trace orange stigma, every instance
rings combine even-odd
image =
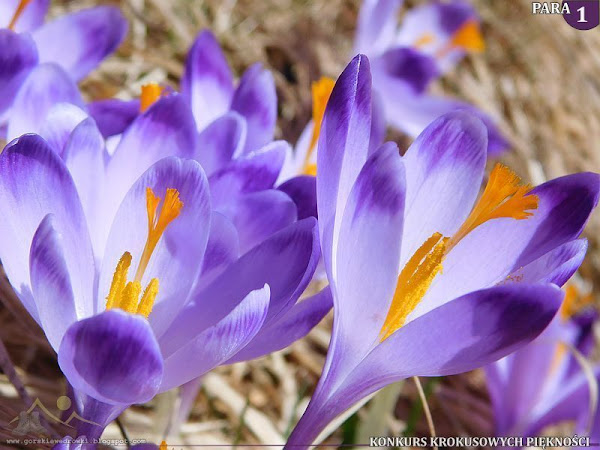
[[[472,19],[465,22],[452,36],[447,45],[438,51],[437,58],[442,57],[451,51],[458,48],[473,52],[481,52],[485,50],[485,42],[481,33],[479,25],[477,21]]]
[[[145,246],[133,281],[128,282],[128,273],[133,259],[129,252],[125,252],[119,261],[116,268],[107,298],[106,309],[119,308],[131,313],[136,313],[148,317],[152,310],[159,288],[158,278],[152,278],[142,294],[141,289],[141,282],[151,257],[161,237],[169,224],[178,217],[184,204],[179,200],[179,192],[175,189],[167,189],[165,199],[159,214],[157,215],[160,200],[148,186],[146,193],[146,203],[148,219],[148,234]]]
[[[305,165],[304,168],[303,174],[305,175],[316,176],[317,172],[317,164],[315,163],[309,163]]]
[[[316,174],[316,165],[310,161],[319,138],[322,123],[327,103],[335,84],[335,80],[327,77],[322,77],[319,81],[313,82],[311,90],[312,92],[312,102],[313,100],[312,110],[313,130],[311,138],[304,162],[304,168],[303,173],[313,175],[311,174]]]
[[[470,20],[465,22],[453,36],[451,41],[453,46],[463,48],[466,50],[471,51],[480,52],[485,50],[485,43],[478,24],[476,20]]]
[[[421,245],[404,266],[398,277],[395,292],[385,320],[380,332],[380,343],[404,325],[408,316],[425,296],[436,276],[441,273],[443,260],[451,250],[455,246],[469,233],[482,224],[490,220],[498,218],[510,218],[521,220],[532,216],[532,211],[538,208],[538,197],[528,193],[532,188],[528,185],[521,185],[519,177],[507,167],[497,164],[492,171],[487,185],[479,200],[466,220],[457,232],[450,238],[436,232]]]
[[[140,112],[144,112],[154,104],[160,98],[164,91],[163,87],[156,83],[150,83],[142,86],[141,90],[140,103]]]
[[[179,192],[175,189],[171,188],[167,189],[165,199],[159,215],[157,217],[157,210],[160,202],[160,198],[156,197],[152,189],[148,187],[146,192],[147,196],[148,232],[148,236],[144,250],[134,279],[140,282],[151,256],[162,235],[169,224],[179,216],[183,207],[183,203],[179,197]]]
[[[433,34],[429,33],[425,33],[419,38],[415,41],[413,45],[418,48],[423,47],[434,42],[435,41],[435,37]]]
[[[522,185],[519,177],[510,168],[498,163],[492,171],[483,193],[467,219],[451,239],[448,245],[448,251],[452,248],[469,233],[482,224],[492,219],[501,218],[512,218],[518,220],[522,220],[532,216],[532,211],[537,209],[539,200],[537,196],[529,193],[533,187],[529,185]]]
[[[31,0],[20,0],[20,1],[16,10],[8,26],[8,29],[13,30],[18,20]]]
[[[572,317],[577,314],[583,309],[593,304],[593,297],[591,293],[583,295],[574,283],[568,283],[565,288],[565,296],[560,309],[560,316],[563,321],[567,321]]]
[[[570,320],[573,316],[577,314],[583,309],[592,305],[593,303],[593,297],[591,292],[583,295],[575,284],[571,282],[564,287],[565,291],[565,296],[559,312],[560,317],[563,322]],[[557,371],[567,354],[569,347],[563,342],[558,342],[552,359],[548,373],[548,376],[551,376]]]

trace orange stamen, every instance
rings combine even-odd
[[[442,263],[446,249],[447,238],[443,238],[442,233],[435,233],[425,241],[409,260],[399,275],[394,295],[387,316],[380,332],[380,341],[384,340],[405,324],[407,317],[416,307],[428,290],[435,277],[442,269]]]
[[[132,258],[131,254],[129,252],[125,252],[122,256],[118,263],[115,271],[113,277],[109,293],[107,297],[106,310],[111,309],[120,305],[120,301],[127,283],[127,275],[131,264]]]
[[[583,295],[574,283],[568,283],[565,287],[565,297],[559,311],[560,316],[562,321],[567,321],[577,314],[583,309],[589,306],[593,303],[593,297],[591,293]],[[564,342],[558,342],[549,369],[549,376],[555,373],[566,356],[568,347]]]
[[[303,173],[306,175],[316,176],[317,172],[317,164],[313,163],[308,163],[310,164],[305,165]]]
[[[151,188],[146,189],[148,221],[148,237],[134,279],[140,282],[142,278],[151,256],[167,226],[178,217],[184,204],[179,198],[179,192],[175,189],[167,188],[166,196],[159,215],[157,216],[157,207],[160,199],[156,197]]]
[[[8,26],[8,29],[13,30],[18,20],[31,0],[21,0]]]
[[[490,175],[490,177],[482,195],[469,216],[458,231],[451,239],[448,245],[448,251],[452,248],[469,233],[482,224],[492,219],[499,218],[513,218],[517,220],[523,220],[533,215],[532,211],[537,209],[539,200],[537,196],[529,193],[533,187],[529,185],[522,185],[519,177],[509,168],[501,164],[496,164]]]
[[[465,222],[452,238],[443,237],[441,233],[436,232],[422,244],[407,262],[398,277],[396,288],[388,313],[380,332],[380,342],[386,339],[393,333],[403,326],[408,316],[416,307],[426,294],[437,274],[442,271],[442,263],[445,257],[456,244],[477,227],[491,219],[500,218],[513,218],[519,220],[526,219],[532,215],[531,210],[537,209],[539,200],[537,196],[528,193],[532,188],[528,185],[521,185],[519,177],[507,167],[497,164],[490,174],[490,178],[480,199]]]
[[[161,237],[169,224],[178,217],[183,207],[183,203],[179,197],[179,192],[175,189],[167,188],[165,199],[159,214],[157,209],[161,201],[148,186],[146,193],[146,202],[148,221],[148,234],[144,249],[133,281],[127,283],[128,273],[132,259],[130,252],[125,252],[117,265],[107,298],[106,309],[118,308],[131,313],[136,313],[148,317],[151,312],[158,293],[159,283],[157,278],[152,278],[144,291],[140,300],[142,278],[152,255]]]
[[[476,20],[468,20],[455,32],[446,46],[439,50],[436,56],[440,58],[444,56],[451,51],[458,48],[474,52],[481,52],[485,50],[485,42],[481,33],[479,25]]]
[[[323,76],[320,80],[312,84],[312,91],[313,109],[312,113],[313,125],[313,130],[304,163],[304,173],[309,173],[313,171],[309,167],[312,155],[318,141],[322,123],[327,103],[335,84],[334,80]]]
[[[578,313],[583,309],[593,304],[593,297],[591,293],[584,295],[583,296],[575,284],[570,283],[565,286],[565,297],[560,309],[561,320],[566,321]]]
[[[158,84],[154,83],[150,83],[142,86],[141,90],[140,103],[140,112],[144,112],[154,104],[160,98],[165,89]]]
[[[550,376],[555,373],[566,354],[568,348],[564,342],[558,342],[556,345],[555,351],[552,358],[548,371],[548,375]]]
[[[416,48],[423,47],[434,42],[435,41],[435,37],[433,34],[429,33],[425,33],[413,43]]]

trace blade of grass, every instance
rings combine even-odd
[[[411,436],[415,434],[416,428],[417,423],[423,412],[423,403],[421,401],[413,403],[413,404],[406,421],[406,428],[403,434],[405,436]],[[423,390],[425,397],[429,396],[433,390],[435,386],[440,380],[436,378],[428,378]]]
[[[387,435],[388,429],[388,424],[387,417],[394,414],[394,410],[396,406],[398,398],[404,384],[403,380],[390,385],[378,392],[371,402],[370,407],[365,418],[358,426],[356,443],[364,443],[369,442],[369,438],[373,436],[383,436]]]
[[[415,376],[413,379],[415,383],[425,414],[431,437],[436,437],[436,433],[430,409],[428,404],[427,399],[419,378]],[[434,446],[434,450],[438,450],[437,446]]]

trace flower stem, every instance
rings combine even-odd
[[[436,437],[436,432],[431,413],[424,391],[422,386],[418,377],[414,376],[413,379],[415,383],[423,408],[429,429],[431,437]],[[433,449],[438,450],[438,446],[434,446]]]

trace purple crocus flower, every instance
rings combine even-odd
[[[317,184],[319,226],[323,258],[334,299],[334,329],[323,373],[308,407],[288,441],[288,448],[307,447],[331,420],[364,397],[390,383],[411,376],[440,376],[468,371],[499,359],[534,339],[550,323],[560,305],[562,293],[558,286],[576,270],[580,262],[563,249],[574,245],[599,197],[600,180],[597,174],[585,173],[555,179],[534,189],[521,185],[518,177],[504,166],[496,166],[480,199],[476,202],[483,177],[486,159],[487,131],[479,119],[465,112],[452,112],[433,121],[401,158],[395,144],[387,143],[370,153],[371,81],[368,58],[359,54],[339,77],[328,104],[319,142]]]
[[[77,89],[62,90],[62,79],[79,81],[98,65],[106,56],[115,51],[125,36],[128,24],[118,9],[105,6],[78,11],[47,23],[43,23],[50,0],[4,0],[0,6],[0,37],[0,126],[10,139],[33,130],[27,127],[28,121],[37,122],[44,119],[49,107],[48,98],[59,98],[63,101],[83,104]],[[33,104],[29,94],[32,89],[38,91]],[[38,87],[41,82],[45,90]]]
[[[293,214],[277,219],[282,207],[263,213],[277,224],[263,231],[251,213],[274,203],[269,195],[287,197],[272,188],[282,164],[285,150],[277,142],[240,158],[208,177],[197,160],[198,136],[191,111],[178,94],[157,100],[127,128],[112,156],[106,152],[103,139],[92,118],[86,118],[69,133],[55,132],[48,143],[36,135],[24,135],[7,146],[0,156],[0,202],[15,213],[0,217],[0,256],[9,279],[23,303],[42,328],[58,355],[59,365],[73,389],[77,414],[100,425],[82,423],[77,434],[97,438],[105,426],[130,404],[148,401],[157,393],[176,387],[227,361],[255,357],[284,347],[303,335],[328,311],[331,298],[328,291],[296,304],[311,279],[320,255],[315,218],[296,221]],[[228,206],[230,201],[239,203],[232,219],[213,208]],[[71,123],[57,118],[49,126],[54,132]]]
[[[149,86],[142,93],[143,111],[139,111],[133,121],[127,125],[110,154],[104,151],[104,142],[99,128],[83,109],[67,103],[60,103],[60,98],[53,97],[48,101],[54,104],[45,120],[38,125],[42,135],[63,158],[75,152],[79,155],[77,163],[87,167],[82,175],[74,174],[76,182],[81,184],[80,196],[86,211],[96,257],[101,259],[111,223],[119,202],[112,199],[123,198],[129,187],[143,171],[162,158],[172,156],[193,159],[200,162],[208,177],[211,193],[212,212],[210,237],[199,284],[204,285],[249,250],[273,234],[302,219],[314,216],[314,186],[294,182],[275,190],[275,185],[290,146],[284,141],[270,142],[257,150],[243,151],[246,132],[235,133],[230,124],[242,124],[240,129],[245,130],[246,120],[230,120],[236,113],[216,119],[201,132],[197,133],[197,123],[185,96],[175,93],[162,96],[160,86]],[[305,313],[313,327],[331,306],[331,298],[326,291],[300,309],[312,304],[314,308]],[[241,97],[237,105],[251,116],[258,114],[266,106],[260,102],[254,103],[255,96]],[[299,317],[292,330],[299,338],[298,330],[311,330]],[[65,90],[76,89],[70,80],[61,80]],[[97,202],[104,203],[105,212],[98,217]],[[93,149],[81,152],[76,148],[82,145]],[[89,189],[89,179],[95,180],[95,189]],[[110,195],[99,195],[102,189],[110,190]],[[211,35],[204,33],[205,39],[211,42]]]
[[[285,141],[270,142],[261,148],[232,157],[231,151],[244,142],[229,132],[223,121],[217,120],[214,127],[210,124],[205,133],[198,133],[193,115],[183,96],[175,93],[162,97],[156,96],[145,110],[140,112],[115,141],[106,139],[106,147],[112,146],[110,153],[104,150],[105,140],[93,118],[89,117],[84,107],[62,102],[59,96],[50,96],[47,101],[51,105],[45,119],[36,123],[29,121],[24,127],[32,128],[45,138],[52,148],[63,157],[82,140],[85,146],[95,145],[95,149],[81,157],[81,164],[89,165],[89,172],[81,181],[85,185],[86,195],[97,196],[100,189],[89,190],[87,176],[93,176],[99,185],[108,188],[114,194],[109,201],[106,197],[84,200],[84,208],[89,209],[88,223],[91,228],[95,253],[101,256],[111,220],[97,220],[95,200],[107,202],[108,218],[112,217],[118,205],[112,198],[122,198],[137,176],[160,159],[171,155],[194,159],[202,164],[210,183],[213,210],[236,229],[235,244],[238,256],[271,234],[307,215],[298,213],[296,203],[284,192],[273,188],[290,147]],[[56,85],[68,90],[77,90],[69,79],[56,80]],[[32,110],[39,89],[35,89],[27,95]],[[221,159],[217,165],[210,165],[211,160]],[[216,226],[221,231],[226,225]]]
[[[489,118],[473,107],[464,103],[431,96],[425,93],[427,86],[462,58],[468,50],[482,50],[484,45],[479,30],[479,20],[473,8],[463,2],[445,3],[431,3],[408,12],[401,28],[397,30],[396,13],[402,4],[402,0],[366,0],[363,4],[359,19],[356,42],[356,52],[366,53],[371,58],[374,87],[377,91],[373,96],[370,148],[377,149],[385,137],[386,118],[391,124],[413,136],[417,136],[434,119],[447,112],[458,109],[467,109],[481,117],[490,129],[490,153],[502,150],[506,145]],[[315,175],[317,170],[316,144],[319,136],[324,110],[334,85],[334,80],[324,77],[312,84],[313,113],[312,118],[303,131],[292,154],[288,158],[280,176],[280,182],[296,176]]]
[[[226,122],[218,119],[208,126],[205,132],[197,133],[194,117],[182,94],[172,94],[159,98],[135,119],[122,134],[112,154],[95,157],[97,166],[104,159],[104,170],[94,170],[92,175],[98,180],[98,184],[109,187],[113,197],[120,198],[143,170],[162,158],[172,155],[198,160],[206,170],[211,191],[212,219],[210,238],[202,272],[202,283],[207,283],[228,265],[259,243],[298,220],[315,215],[314,184],[308,186],[294,181],[275,190],[275,185],[290,146],[284,141],[270,142],[261,148],[232,157],[232,149],[244,143],[219,125]],[[64,147],[76,145],[79,140],[101,146],[102,137],[91,118],[85,119],[85,112],[69,104],[57,104],[41,127],[43,135],[59,153],[68,152]],[[95,254],[100,255],[111,223],[95,219],[94,198],[90,198],[90,217],[88,221],[97,240],[94,244]],[[118,203],[108,201],[108,218],[113,215]],[[219,160],[218,164],[210,165],[206,160]],[[86,153],[88,158],[98,153],[98,151]],[[252,108],[252,104],[243,107],[249,112]],[[330,298],[325,298],[326,304],[331,305]],[[318,317],[313,316],[313,327]],[[319,308],[323,315],[328,311]],[[87,138],[90,132],[94,138]],[[87,182],[84,175],[83,184]]]
[[[144,86],[140,100],[126,102],[111,100],[90,105],[86,108],[74,83],[67,78],[40,76],[23,95],[23,106],[15,116],[22,125],[19,129],[38,132],[62,155],[73,130],[79,127],[97,130],[92,141],[99,142],[103,135],[111,135],[106,145],[112,149],[108,155],[92,151],[88,156],[105,160],[105,170],[95,170],[93,174],[102,185],[109,186],[120,199],[135,179],[146,168],[163,157],[171,155],[195,159],[201,164],[210,182],[214,223],[203,273],[211,272],[238,257],[268,236],[297,220],[316,215],[314,180],[293,180],[278,189],[273,189],[291,148],[283,141],[272,142],[276,111],[276,98],[272,75],[255,65],[242,78],[236,90],[232,87],[231,76],[223,54],[211,33],[206,31],[200,34],[189,55],[182,94],[166,93],[157,85]],[[111,221],[99,221],[93,216],[96,209],[92,205],[88,219],[92,232],[95,254],[101,256]],[[207,102],[216,109],[211,112],[198,106],[203,101],[199,96],[210,86],[220,86],[222,98],[233,91],[229,110],[218,109],[218,102]],[[107,217],[112,217],[119,203],[111,200],[107,206],[111,210]],[[215,119],[199,131],[200,125],[208,121],[206,114]],[[96,119],[96,125],[91,124],[88,114]],[[85,140],[85,133],[80,131],[75,134]]]
[[[244,74],[236,88],[225,57],[212,33],[204,30],[199,34],[188,54],[178,103],[186,103],[192,111],[192,119],[199,134],[194,139],[194,158],[200,162],[210,181],[214,210],[225,215],[237,225],[246,224],[237,228],[243,233],[259,233],[264,236],[299,218],[314,215],[314,185],[298,180],[278,191],[271,190],[282,169],[282,164],[292,150],[282,141],[273,142],[277,108],[277,99],[272,75],[258,64],[251,66]],[[123,101],[112,99],[89,104],[90,115],[95,118],[101,133],[107,137],[120,136],[147,107],[162,96],[170,96],[159,85],[148,85],[143,88],[141,100]],[[245,251],[256,242],[256,237],[241,236],[241,250]],[[232,173],[246,173],[245,186],[232,181]],[[62,111],[63,121],[68,124],[74,112]],[[60,133],[53,130],[43,135]],[[262,176],[253,176],[262,170]],[[267,214],[257,214],[264,210]]]
[[[544,427],[564,421],[575,421],[577,425],[576,433],[581,437],[590,434],[591,442],[596,442],[600,435],[600,416],[590,400],[590,392],[593,392],[590,379],[600,380],[600,365],[589,366],[586,371],[574,355],[589,356],[593,348],[593,323],[597,316],[593,309],[579,310],[576,295],[567,295],[561,310],[546,330],[533,342],[516,352],[490,365],[485,368],[488,388],[493,403],[497,435],[534,436],[541,434]],[[588,244],[583,240],[578,240],[562,247],[560,258],[578,264],[582,261]]]
[[[190,107],[200,135],[200,143],[209,147],[203,153],[201,162],[208,175],[233,159],[265,146],[273,140],[277,114],[277,100],[274,81],[270,72],[262,68],[260,63],[253,64],[242,76],[237,86],[234,86],[233,76],[222,51],[213,34],[209,30],[200,32],[188,53],[183,77],[181,81],[181,96]],[[96,120],[103,136],[119,135],[140,112],[140,100],[126,101],[110,99],[90,104],[90,113]],[[219,152],[213,152],[215,147],[219,148]],[[216,146],[215,141],[222,145]]]
[[[312,118],[305,127],[300,136],[293,151],[286,160],[280,176],[280,181],[286,181],[297,176],[315,176],[317,172],[317,154],[316,150],[326,106],[336,81],[327,77],[322,77],[317,81],[312,83],[311,89],[312,95]],[[372,117],[370,146],[374,149],[383,143],[386,125],[384,119],[383,114],[377,114],[379,112],[379,103],[374,103],[373,108],[375,112]]]
[[[414,137],[435,119],[448,112],[456,110],[467,110],[482,119],[489,130],[488,151],[490,155],[497,154],[507,147],[507,143],[487,114],[467,103],[426,93],[428,86],[456,64],[469,51],[480,51],[484,49],[484,43],[479,30],[479,19],[473,8],[463,1],[440,2],[434,1],[408,11],[399,28],[396,17],[403,0],[364,0],[360,13],[355,43],[355,53],[363,53],[369,56],[372,66],[373,85],[389,124]]]
[[[237,87],[234,87],[232,74],[220,47],[212,33],[206,30],[199,34],[187,56],[185,70],[181,85],[181,90],[192,110],[199,130],[203,130],[218,118],[227,117],[229,132],[238,135],[245,135],[243,147],[238,151],[243,154],[261,147],[273,140],[277,114],[277,99],[273,77],[269,71],[263,69],[260,63],[256,63],[249,67],[242,76]]]
[[[181,96],[190,107],[199,133],[197,157],[209,177],[251,154],[250,153],[271,143],[274,135],[277,113],[277,101],[274,81],[272,75],[258,64],[254,64],[244,73],[236,87],[225,57],[213,34],[206,29],[199,34],[187,56],[184,75],[181,84]],[[325,78],[313,90],[315,105],[314,120],[308,125],[294,152],[286,146],[284,163],[280,170],[276,184],[279,190],[292,198],[296,206],[299,219],[316,215],[316,195],[313,164],[320,121],[334,81]],[[91,103],[88,107],[90,115],[94,117],[102,134],[112,140],[123,132],[140,113],[140,100],[124,101],[115,98]],[[148,86],[148,92],[157,97],[161,95],[161,89],[158,85]],[[271,193],[271,197],[278,203],[277,194]],[[66,117],[72,117],[74,112],[66,112]],[[383,122],[380,134],[383,140]],[[258,218],[266,215],[254,215]]]
[[[298,219],[316,215],[316,205],[314,177],[295,177],[296,172],[289,173],[290,159],[293,153],[287,144],[272,142],[276,121],[277,101],[273,76],[258,64],[253,65],[244,73],[236,88],[225,57],[211,31],[203,31],[198,36],[188,54],[184,76],[182,80],[180,98],[191,108],[198,135],[194,144],[197,148],[195,156],[209,177],[217,178],[226,175],[234,165],[240,171],[258,151],[268,149],[270,145],[279,148],[275,153],[284,157],[285,163],[277,169],[279,193],[259,194],[261,199],[250,199],[243,200],[267,211],[274,202],[276,210],[287,209],[288,213],[283,212],[276,221],[269,220],[265,214],[251,215],[268,226],[258,228],[265,230],[278,224],[292,210],[284,199],[292,199],[296,206]],[[19,130],[38,132],[47,139],[68,135],[72,128],[87,116],[81,97],[72,83],[52,77],[39,80],[29,91],[28,102],[29,108],[21,110],[20,116],[24,124]],[[87,106],[87,111],[95,120],[102,135],[107,138],[107,146],[114,150],[125,131],[148,106],[161,97],[172,95],[157,84],[143,86],[141,99],[126,101],[111,99],[93,102]],[[48,107],[44,108],[43,117],[48,117],[46,121],[37,121],[30,119],[43,115],[34,106],[34,99],[47,98]],[[326,103],[321,102],[321,117]],[[231,205],[221,208],[232,211]],[[224,198],[221,194],[217,200]]]

